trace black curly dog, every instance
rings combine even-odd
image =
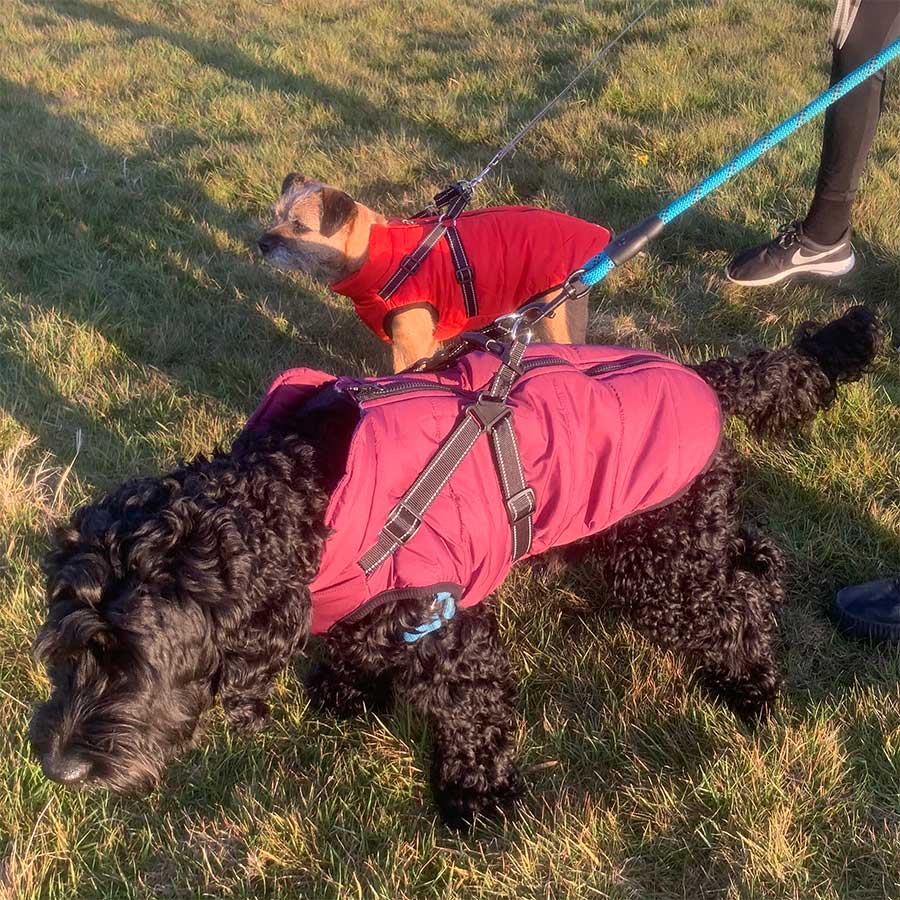
[[[263,723],[272,681],[304,646],[309,631],[310,599],[307,586],[316,574],[326,534],[323,520],[330,493],[339,480],[358,412],[355,404],[334,401],[296,419],[290,432],[239,438],[230,453],[198,459],[165,476],[132,481],[98,502],[82,508],[57,533],[46,563],[49,616],[36,641],[36,655],[49,668],[53,696],[35,712],[30,739],[48,777],[68,785],[99,785],[118,791],[148,790],[158,783],[168,761],[194,741],[202,715],[219,698],[231,725],[251,732]],[[701,682],[746,721],[764,716],[776,696],[778,681],[772,655],[773,613],[782,602],[782,556],[771,540],[742,526],[738,503],[739,471],[734,452],[723,444],[712,466],[676,502],[620,523],[584,545],[603,567],[611,601],[657,643],[683,652],[698,665]],[[410,645],[399,635],[429,618],[422,601],[402,601],[331,629],[323,643],[323,657],[308,677],[309,696],[317,707],[345,716],[386,702],[395,688],[429,721],[433,740],[432,787],[444,821],[459,827],[506,804],[519,790],[512,738],[515,712],[513,678],[490,602],[462,610],[435,638]],[[873,315],[859,306],[827,326],[803,325],[791,348],[705,362],[695,368],[718,393],[724,412],[740,417],[758,434],[793,434],[834,401],[837,383],[859,378],[875,354],[879,329]]]

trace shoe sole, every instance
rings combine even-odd
[[[873,623],[850,614],[833,603],[829,610],[830,616],[842,633],[856,637],[877,641],[889,641],[893,642],[900,641],[900,624],[894,625],[886,623]]]
[[[772,276],[755,280],[737,279],[732,276],[727,267],[725,271],[726,278],[732,283],[742,286],[757,287],[774,285],[796,277],[807,276],[814,279],[827,278],[835,278],[849,273],[855,266],[855,254],[848,259],[839,263],[821,264],[795,267]]]

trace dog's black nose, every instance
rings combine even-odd
[[[273,235],[265,234],[258,239],[258,248],[263,255],[266,255],[276,248],[279,239]]]
[[[78,784],[86,779],[91,770],[91,763],[76,756],[48,755],[42,759],[42,769],[47,778],[61,784],[70,785]]]

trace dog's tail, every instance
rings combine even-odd
[[[876,316],[864,306],[850,308],[839,318],[823,326],[812,321],[800,325],[791,347],[771,352],[758,351],[743,357],[714,359],[693,367],[717,392],[724,415],[733,415],[745,420],[754,433],[763,436],[788,434],[811,422],[817,413],[829,407],[835,398],[837,384],[858,380],[868,369],[880,345],[881,330]]]

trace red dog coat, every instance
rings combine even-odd
[[[450,593],[462,607],[478,604],[501,584],[512,566],[512,535],[487,437],[483,434],[434,500],[415,535],[367,576],[358,561],[374,543],[392,510],[459,420],[462,411],[490,382],[499,364],[495,355],[473,351],[445,371],[371,379],[338,378],[334,386],[352,396],[379,384],[384,396],[360,401],[361,417],[351,442],[345,474],[330,499],[325,520],[331,530],[318,574],[312,583],[312,633],[323,634],[336,622],[379,603],[398,590],[415,596]],[[595,534],[636,513],[670,503],[706,469],[721,439],[721,417],[715,392],[694,372],[659,354],[613,347],[536,345],[527,348],[523,374],[514,382],[508,401],[525,476],[536,496],[530,556]],[[333,376],[307,369],[293,369],[276,379],[246,427],[262,431],[277,419],[295,412],[317,387],[334,381]],[[411,393],[391,394],[392,389],[411,383],[422,386]]]
[[[398,268],[402,259],[413,251],[434,226],[435,219],[403,220],[372,226],[367,260],[358,271],[331,286],[335,291],[352,299],[362,321],[379,337],[389,341],[385,320],[392,312],[411,306],[429,305],[437,314],[436,340],[445,340],[470,329],[477,329],[520,306],[531,297],[561,283],[571,271],[602,250],[611,239],[608,229],[561,213],[528,207],[496,207],[464,212],[457,219],[456,228],[473,271],[478,315],[468,316],[448,243],[442,239],[430,252],[419,269],[386,301],[378,293]]]

